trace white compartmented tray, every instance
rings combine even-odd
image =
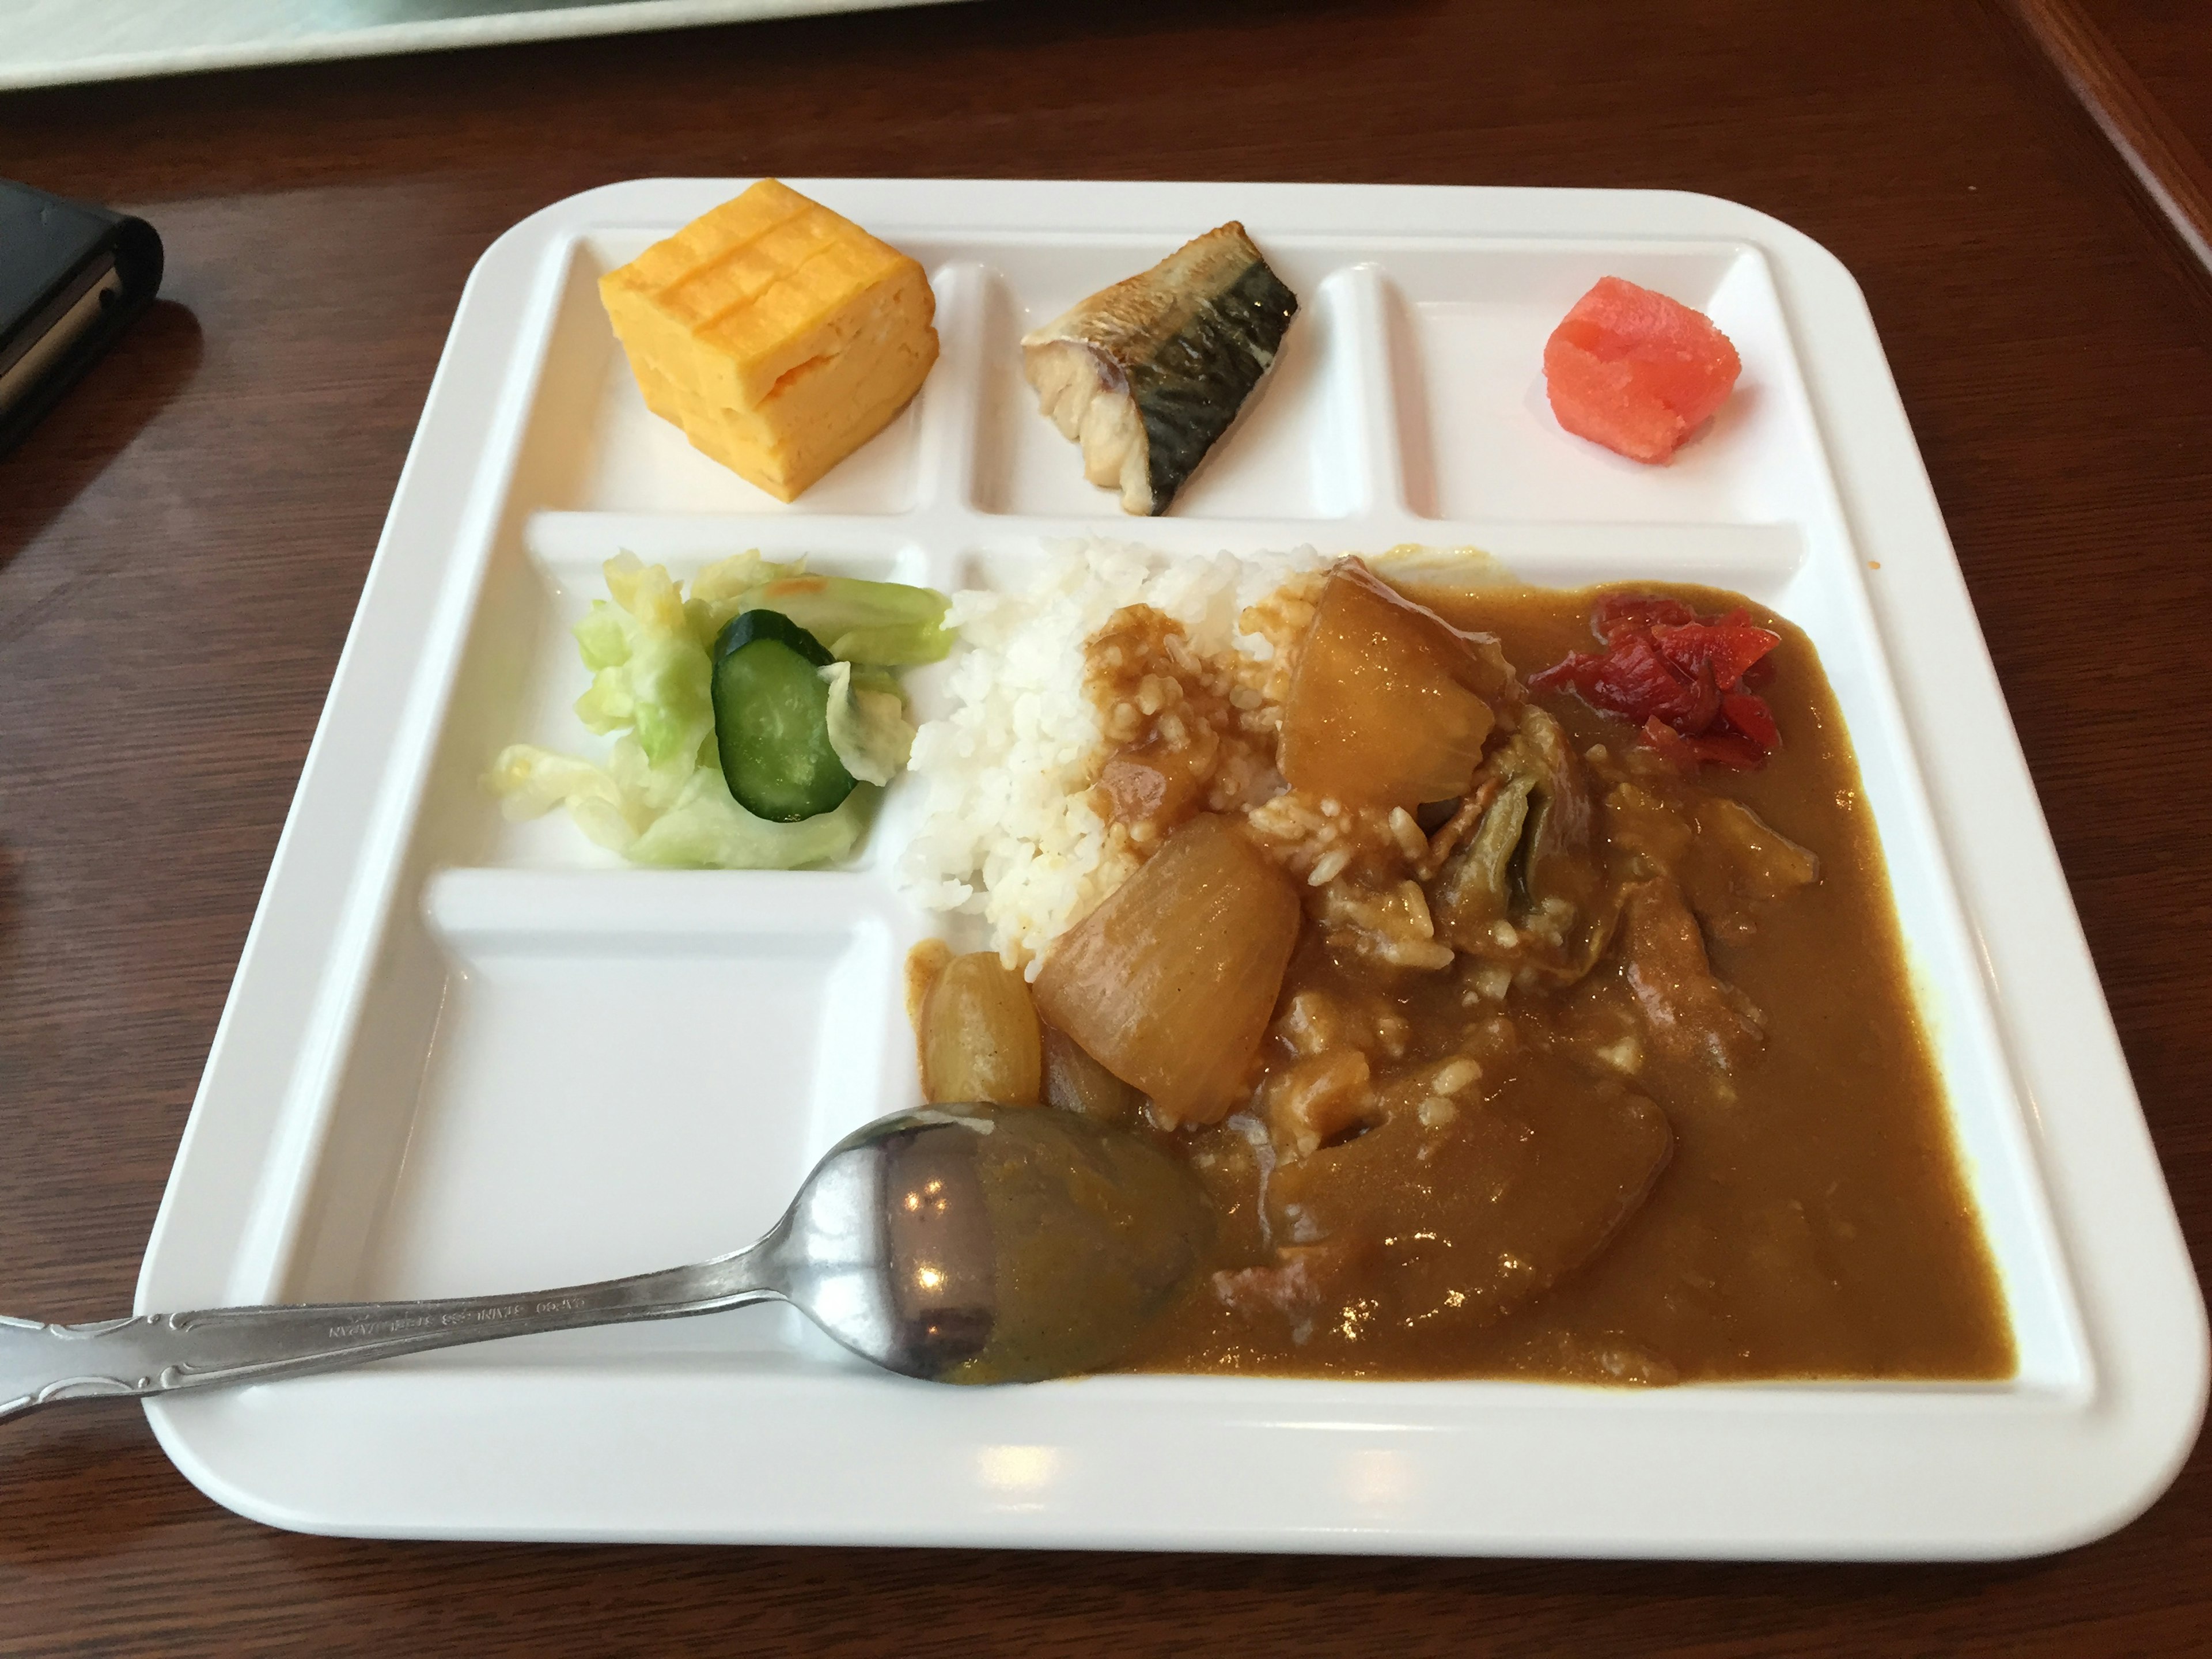
[[[2207,1384],[2204,1310],[2078,927],[1917,453],[1858,290],[1832,256],[1773,219],[1719,200],[1669,192],[833,179],[793,183],[922,259],[936,289],[944,356],[914,406],[795,505],[781,506],[696,453],[643,408],[597,300],[596,276],[742,187],[742,180],[653,180],[580,194],[524,221],[485,253],[465,293],[240,969],[143,1270],[138,1308],[493,1292],[606,1277],[719,1254],[766,1228],[814,1158],[848,1128],[915,1098],[898,984],[903,951],[933,927],[890,879],[916,801],[897,785],[854,867],[829,873],[664,872],[621,869],[557,817],[507,826],[477,779],[505,741],[589,748],[567,707],[583,683],[568,633],[619,547],[688,575],[741,548],[946,588],[1018,579],[1049,538],[1104,532],[1176,550],[1482,546],[1532,580],[1691,580],[1742,589],[1801,623],[1818,644],[1854,734],[1963,1151],[2020,1341],[2021,1373],[2003,1385],[1761,1384],[1635,1392],[1546,1385],[1114,1376],[1012,1389],[945,1390],[871,1373],[782,1310],[498,1342],[330,1376],[149,1404],[164,1448],[216,1499],[277,1526],[378,1535],[1657,1555],[1948,1557],[2044,1552],[2118,1527],[2164,1489],[2195,1436]],[[1031,405],[1014,345],[1023,330],[1225,218],[1242,217],[1305,307],[1265,398],[1164,520],[1125,519]],[[1709,313],[1741,350],[1743,381],[1710,431],[1668,468],[1641,468],[1560,433],[1540,389],[1541,343],[1575,297],[1607,272],[1650,284]]]

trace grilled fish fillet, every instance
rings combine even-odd
[[[1155,267],[1091,296],[1022,340],[1024,371],[1044,412],[1066,437],[1079,443],[1089,482],[1119,490],[1124,511],[1149,516],[1164,513],[1204,457],[1231,425],[1270,368],[1299,301],[1272,270],[1240,223],[1231,222],[1188,243]]]

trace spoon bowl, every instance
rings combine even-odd
[[[959,1384],[1037,1381],[1110,1365],[1197,1271],[1212,1240],[1211,1214],[1188,1172],[1144,1139],[1050,1109],[963,1103],[896,1113],[845,1137],[818,1162],[776,1225],[751,1248],[690,1267],[520,1295],[416,1302],[267,1306],[142,1315],[88,1325],[52,1325],[0,1316],[0,1419],[65,1401],[160,1394],[330,1370],[411,1352],[526,1334],[714,1312],[764,1300],[787,1300],[853,1353],[903,1376]]]

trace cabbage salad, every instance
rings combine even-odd
[[[611,598],[595,601],[574,631],[592,683],[574,706],[586,727],[616,739],[603,764],[526,743],[503,749],[486,780],[510,819],[531,819],[560,805],[588,838],[641,866],[784,870],[843,859],[861,838],[880,791],[905,764],[915,732],[896,670],[943,659],[951,645],[945,598],[929,588],[807,574],[801,562],[777,564],[750,550],[707,566],[684,592],[665,568],[623,552],[602,567]]]

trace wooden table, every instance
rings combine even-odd
[[[1740,199],[1793,222],[1839,253],[1866,288],[1980,612],[2193,1248],[2212,1245],[2212,1006],[2203,961],[2212,917],[2212,283],[2188,265],[2066,89],[1995,0],[1802,7],[1725,0],[1649,8],[1558,0],[1130,0],[1114,9],[989,4],[0,98],[0,173],[146,213],[168,242],[167,299],[0,470],[0,1309],[84,1319],[127,1308],[145,1236],[445,330],[471,261],[506,224],[566,193],[638,174],[883,173],[1374,180],[1690,188]],[[36,1417],[0,1436],[0,1654],[775,1652],[1729,1653],[1808,1650],[2065,1655],[2200,1650],[2212,1633],[2212,1456],[2201,1449],[2164,1500],[2118,1536],[2054,1559],[1981,1567],[1693,1566],[803,1550],[366,1546],[270,1532],[215,1508],[170,1469],[133,1409]],[[2092,9],[2204,145],[2212,31],[2200,8],[2108,0]]]

